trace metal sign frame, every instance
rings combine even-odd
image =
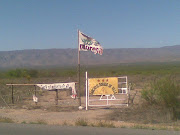
[[[88,74],[86,71],[86,110],[88,110],[88,105],[89,107],[93,106],[96,107],[104,106],[123,105],[128,106],[129,100],[129,91],[130,93],[128,86],[128,81],[127,76],[120,77],[116,77],[118,78],[118,93],[114,95],[105,95],[95,96],[95,98],[91,98],[90,94],[89,93],[89,84],[88,79],[89,81]],[[100,103],[104,102],[104,104],[91,104],[91,102],[102,102]],[[119,103],[119,101],[125,101],[128,103]],[[112,101],[117,102],[113,104],[109,102],[114,102]],[[123,99],[122,96],[122,95],[124,95]]]

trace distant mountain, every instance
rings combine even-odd
[[[82,65],[91,65],[112,64],[126,63],[145,62],[165,62],[180,61],[180,45],[176,45],[174,46],[167,46],[159,48],[126,48],[108,49],[104,49],[103,55],[102,56],[98,55],[95,55],[91,52],[80,52],[80,60]],[[16,68],[37,67],[52,67],[59,66],[57,67],[71,66],[75,66],[77,65],[78,53],[77,49],[47,49],[43,50],[29,50],[7,51],[1,51],[0,54],[0,68]]]

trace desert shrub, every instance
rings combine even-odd
[[[7,72],[7,76],[9,77],[13,77],[18,78],[23,76],[23,70],[19,69],[14,69],[16,70],[11,70]]]
[[[151,83],[150,87],[146,88],[141,92],[142,96],[142,98],[146,100],[147,102],[151,104],[155,104],[160,106],[168,108],[171,113],[172,111],[172,119],[177,120],[180,106],[179,98],[180,96],[180,86],[175,80],[170,77],[165,78],[156,80]]]
[[[134,90],[136,85],[135,83],[129,83],[128,85],[130,90]]]
[[[104,127],[111,128],[115,128],[115,125],[111,122],[104,121],[100,121],[95,125],[98,127]]]
[[[0,118],[0,123],[14,123],[14,122],[11,118],[1,117]]]
[[[83,118],[80,118],[76,120],[75,123],[76,126],[88,126],[88,121],[87,120]]]
[[[156,92],[158,92],[156,88],[154,88],[155,84],[153,83],[149,84],[152,86],[148,87],[150,86],[146,86],[146,88],[145,88],[141,91],[141,95],[143,99],[145,99],[148,103],[152,105],[152,104],[156,104],[157,100],[157,97],[158,93]]]
[[[38,124],[47,125],[47,122],[46,121],[42,119],[38,119],[38,120],[34,122],[30,122],[29,124]]]
[[[15,70],[10,70],[6,73],[7,75],[7,77],[19,78],[24,77],[28,79],[29,78],[33,77],[37,77],[38,75],[38,71],[33,69],[13,69]]]
[[[38,77],[38,71],[34,69],[31,69],[27,71],[29,76],[34,77]]]

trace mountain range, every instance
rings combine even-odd
[[[81,51],[80,54],[80,61],[81,65],[102,65],[106,64],[107,65],[114,64],[127,63],[148,62],[173,62],[180,61],[180,45],[177,45],[173,46],[168,46],[157,48],[123,48],[109,49],[105,49],[103,50],[103,54],[102,56],[97,54],[95,55],[91,52],[85,52]],[[76,49],[45,49],[41,50],[37,49],[32,49],[34,50],[27,50],[5,51],[0,51],[0,68],[26,68],[47,67],[59,67],[76,66],[78,63],[78,50]]]

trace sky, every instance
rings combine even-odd
[[[100,42],[104,49],[113,48],[157,48],[167,46],[180,45],[180,0],[0,0],[0,51],[22,50],[29,49],[40,49],[63,48],[78,48],[77,29]]]

